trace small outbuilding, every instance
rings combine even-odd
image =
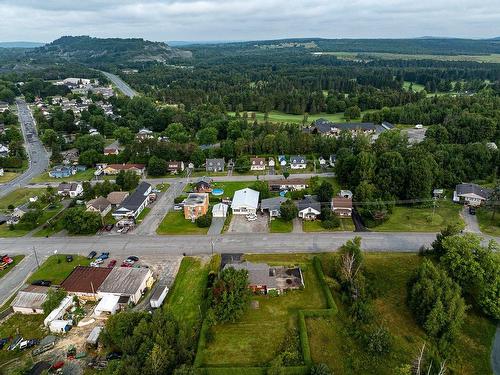
[[[103,328],[102,326],[97,326],[93,328],[86,340],[86,343],[89,345],[93,346],[97,346],[100,334],[102,332]]]
[[[153,292],[150,300],[150,304],[152,308],[157,308],[161,307],[162,304],[166,297],[169,290],[168,286],[164,283],[160,284],[158,284]]]
[[[219,204],[214,205],[212,211],[213,218],[214,217],[221,217],[223,218],[227,217],[227,214],[229,206],[227,204],[221,203],[217,203]]]
[[[11,306],[14,312],[17,312],[23,314],[39,314],[43,313],[43,309],[42,305],[47,298],[48,287],[31,285],[18,292],[14,300],[12,301]]]

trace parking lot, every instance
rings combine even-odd
[[[268,219],[267,215],[257,213],[257,219],[253,221],[249,221],[245,215],[233,215],[229,226],[228,233],[268,233]]]

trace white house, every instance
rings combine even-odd
[[[271,167],[275,167],[275,160],[273,158],[269,158],[268,162],[268,166]]]
[[[78,183],[62,183],[58,185],[57,194],[63,196],[68,196],[71,198],[75,198],[79,196],[83,193],[83,188],[82,184]]]
[[[266,165],[265,158],[260,158],[256,157],[250,159],[251,166],[251,170],[254,171],[261,171],[266,169]]]
[[[291,156],[290,159],[290,168],[293,169],[306,169],[307,167],[307,160],[305,156],[297,155],[295,156]]]
[[[476,184],[470,183],[464,183],[456,185],[453,197],[453,201],[458,202],[462,202],[467,205],[474,206],[478,206],[488,199],[491,194],[491,190],[482,187]]]
[[[233,214],[255,214],[257,210],[258,206],[259,198],[259,192],[246,187],[245,189],[239,190],[235,192],[231,205],[232,210]]]
[[[152,187],[150,184],[143,181],[139,185],[133,193],[125,198],[118,207],[112,214],[113,217],[118,220],[124,218],[137,218],[147,205],[149,200],[149,194],[151,193]]]
[[[150,301],[150,306],[153,308],[157,308],[161,307],[162,304],[166,297],[169,290],[168,286],[164,283],[160,284],[160,282],[156,287],[152,294]]]
[[[221,217],[225,218],[227,215],[228,210],[229,206],[227,204],[221,203],[217,203],[219,204],[214,205],[212,211],[212,216],[215,217]]]
[[[304,220],[315,220],[321,213],[321,205],[318,201],[316,196],[307,195],[301,200],[296,203],[297,207],[299,211],[298,213],[298,217]]]
[[[349,190],[341,190],[339,196],[346,198],[352,199],[353,195],[353,193]]]

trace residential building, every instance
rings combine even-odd
[[[69,166],[59,165],[54,167],[50,172],[49,170],[49,176],[53,178],[65,178],[70,177],[74,175],[79,172],[84,171],[86,170],[86,166],[80,165],[75,165]]]
[[[334,123],[323,118],[315,120],[312,125],[303,131],[314,134],[318,134],[329,137],[338,137],[342,131],[349,131],[353,136],[361,134],[370,136],[374,139],[384,132],[394,128],[393,124],[387,122],[383,122],[380,124],[375,124],[370,122],[358,123]]]
[[[461,202],[467,205],[474,206],[478,206],[488,199],[492,192],[491,189],[484,188],[476,184],[472,183],[461,183],[456,186],[453,197],[453,202]]]
[[[43,314],[43,304],[47,298],[47,294],[49,289],[48,287],[40,286],[29,285],[29,286],[19,291],[14,299],[11,304],[11,306],[14,312],[24,314]]]
[[[294,191],[303,190],[308,187],[308,183],[305,179],[293,178],[288,179],[272,180],[268,181],[269,189],[272,191],[282,191],[287,190]]]
[[[268,166],[271,167],[275,167],[275,160],[273,158],[269,158],[268,162]]]
[[[136,135],[136,139],[144,140],[145,139],[150,139],[154,138],[153,131],[150,130],[146,128],[142,128],[144,129],[140,129],[138,133]]]
[[[85,300],[97,300],[98,298],[97,290],[108,276],[112,270],[111,268],[103,267],[98,267],[76,266],[61,284],[61,287],[70,295],[78,297]]]
[[[225,160],[224,158],[220,159],[221,158],[217,159],[206,159],[206,163],[205,164],[207,173],[208,172],[223,172],[225,167]]]
[[[79,157],[79,153],[78,149],[74,148],[72,148],[61,152],[61,154],[63,158],[63,164],[68,165],[76,163],[78,163]]]
[[[267,211],[271,220],[274,217],[280,217],[280,212],[281,204],[282,204],[288,200],[288,198],[279,196],[280,197],[275,197],[264,199],[262,199],[260,206],[260,208],[262,212]]]
[[[253,293],[266,294],[273,292],[280,294],[288,290],[292,290],[302,288],[305,286],[302,272],[300,267],[269,266],[268,264],[260,263],[243,262],[241,263],[229,263],[224,266],[224,269],[233,268],[236,270],[245,270],[248,272],[249,286]]]
[[[234,214],[256,214],[258,206],[259,200],[259,192],[246,187],[245,189],[237,190],[234,195],[231,205],[233,215]]]
[[[205,215],[207,213],[209,205],[209,193],[189,193],[187,198],[184,201],[184,207],[183,205],[185,219],[194,220],[201,216]]]
[[[87,211],[99,213],[102,217],[106,216],[111,210],[112,207],[110,202],[105,198],[101,196],[100,197],[90,200],[86,203],[86,205]]]
[[[346,198],[352,199],[353,195],[353,193],[349,190],[341,190],[339,196]]]
[[[198,193],[208,193],[212,191],[212,187],[210,182],[203,180],[199,180],[194,186],[194,191]]]
[[[129,193],[125,191],[115,191],[109,193],[106,198],[110,203],[113,207],[115,207],[122,203],[125,198],[128,197]]]
[[[250,161],[251,167],[249,168],[253,171],[261,171],[266,169],[266,165],[265,158],[260,158],[256,157],[254,158],[250,158]]]
[[[183,161],[168,161],[167,164],[167,170],[171,173],[173,174],[182,172],[185,168],[184,163]]]
[[[343,217],[351,217],[352,215],[352,211],[353,207],[352,202],[352,198],[346,198],[341,196],[337,196],[332,199],[331,210],[337,215]]]
[[[7,157],[9,155],[9,151],[10,151],[8,146],[1,144],[0,145],[0,157]]]
[[[296,202],[297,207],[299,211],[298,217],[304,220],[316,220],[321,213],[321,203],[317,200],[317,196],[307,195],[303,199]]]
[[[227,204],[221,203],[217,203],[219,204],[214,205],[212,211],[212,216],[215,217],[221,217],[223,218],[227,217],[227,214],[229,206]]]
[[[9,103],[2,101],[0,101],[0,113],[2,113],[8,110],[9,108]]]
[[[115,219],[130,218],[136,219],[147,205],[149,200],[149,196],[153,187],[149,183],[145,182],[141,182],[133,193],[125,198],[118,207],[112,214]]]
[[[117,155],[120,153],[120,149],[116,146],[111,145],[109,146],[104,148],[103,154],[107,156],[108,155]]]
[[[79,196],[83,193],[83,187],[81,183],[71,182],[73,183],[60,183],[57,189],[57,193],[58,195],[67,197],[68,196],[71,198],[75,198]]]
[[[307,160],[305,156],[297,155],[295,155],[290,157],[290,168],[295,170],[300,169],[306,169],[307,167]]]
[[[143,164],[133,164],[129,163],[125,164],[109,164],[104,168],[103,169],[105,175],[116,175],[121,171],[132,171],[136,173],[137,175],[141,176],[144,174],[145,170],[145,165]]]
[[[331,167],[335,167],[336,160],[336,156],[335,154],[331,154],[329,157],[329,164]]]
[[[108,296],[127,297],[130,303],[137,304],[145,290],[151,287],[154,281],[152,271],[148,268],[120,267],[114,267],[97,290],[98,292],[98,296],[103,299]]]

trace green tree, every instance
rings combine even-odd
[[[203,145],[215,144],[217,141],[218,131],[216,128],[212,127],[207,127],[198,131],[197,136],[198,142]]]
[[[62,219],[64,227],[71,234],[95,234],[102,224],[102,218],[98,213],[86,211],[83,207],[73,207],[67,209],[64,214]]]
[[[323,204],[330,204],[333,194],[333,187],[329,182],[323,181],[318,188],[317,193],[318,200]]]
[[[285,221],[291,221],[298,216],[298,209],[296,205],[294,204],[292,200],[288,200],[284,202],[283,202],[280,207],[280,214],[281,218]]]
[[[188,142],[189,138],[189,134],[186,130],[183,124],[179,123],[170,123],[164,133],[169,139],[169,140],[173,142],[184,143]]]
[[[323,363],[319,363],[312,366],[310,371],[310,375],[333,375],[332,371],[330,369],[327,365]]]
[[[250,295],[248,276],[247,270],[237,270],[230,267],[223,270],[211,290],[211,307],[215,321],[220,323],[231,322],[236,322],[244,313],[248,306]]]
[[[52,288],[48,290],[46,299],[43,303],[42,306],[45,317],[46,316],[60,305],[61,301],[65,298],[67,294],[65,290],[60,288],[61,289],[56,289]]]
[[[129,128],[123,127],[119,127],[113,131],[113,137],[118,140],[121,145],[127,145],[131,144],[135,137],[133,133]]]
[[[259,194],[260,199],[266,199],[270,197],[271,195],[268,184],[266,181],[258,180],[251,185],[249,188],[257,191],[261,194]]]
[[[352,106],[348,108],[347,108],[344,113],[344,116],[347,120],[356,119],[360,117],[361,117],[361,111],[359,107],[357,106]]]
[[[161,176],[166,174],[167,172],[167,162],[163,159],[156,157],[157,156],[153,156],[149,159],[148,166],[148,174],[152,176]]]
[[[94,166],[97,163],[102,159],[102,154],[93,149],[89,149],[81,153],[78,160],[80,164],[90,167]]]
[[[34,229],[38,226],[38,222],[42,216],[43,214],[42,210],[38,209],[34,209],[36,210],[31,210],[25,213],[21,218],[19,222],[30,229]]]
[[[86,134],[88,135],[83,135],[77,138],[75,142],[75,147],[82,153],[88,150],[94,150],[100,154],[102,154],[104,148],[105,142],[104,138],[100,135],[90,135]]]
[[[134,189],[138,186],[140,178],[134,171],[125,171],[121,170],[118,174],[115,181],[118,186],[124,191],[130,191]]]
[[[235,170],[240,173],[245,173],[249,171],[250,171],[251,166],[250,161],[248,156],[240,156],[236,161],[235,166]]]

